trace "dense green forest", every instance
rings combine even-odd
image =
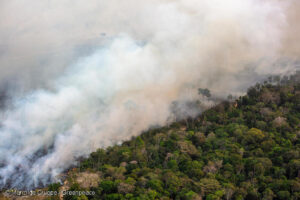
[[[89,158],[80,163],[80,168],[72,170],[77,173],[88,172],[99,174],[99,180],[96,185],[84,189],[69,176],[68,179],[71,183],[69,190],[92,190],[96,194],[92,196],[65,196],[64,199],[102,199],[107,200],[130,199],[134,200],[175,199],[193,200],[208,199],[234,199],[238,200],[245,199],[249,200],[256,199],[270,200],[275,199],[285,200],[290,199],[300,199],[300,78],[299,71],[296,75],[281,78],[271,77],[266,81],[248,89],[247,94],[235,101],[225,101],[206,111],[196,118],[174,123],[167,127],[152,129],[129,141],[92,153]],[[59,184],[51,184],[49,190],[57,189]]]

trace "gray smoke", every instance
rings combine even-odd
[[[243,93],[248,86],[270,74],[287,73],[295,71],[297,67],[294,63],[298,60],[297,45],[291,45],[291,38],[298,41],[297,12],[290,12],[297,10],[299,4],[294,1],[258,0],[158,0],[140,1],[136,0],[120,1],[115,0],[105,1],[91,0],[87,1],[69,0],[36,1],[33,5],[24,0],[0,1],[0,83],[5,86],[11,98],[10,104],[1,112],[0,145],[0,186],[33,187],[55,181],[58,175],[76,162],[78,158],[86,156],[97,148],[104,147],[123,141],[139,134],[153,125],[163,125],[169,122],[171,116],[170,105],[175,101],[184,102],[202,98],[203,103],[208,106],[213,103],[197,94],[197,87],[209,88],[216,98],[226,97],[229,93],[238,95]],[[198,114],[187,111],[187,115]]]

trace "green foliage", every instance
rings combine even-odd
[[[116,145],[105,150],[100,149],[81,163],[81,170],[92,170],[101,172],[101,180],[98,187],[90,189],[95,191],[97,195],[88,199],[129,199],[133,200],[146,199],[181,199],[185,200],[198,199],[262,199],[266,200],[277,199],[300,199],[300,95],[299,74],[283,81],[273,76],[264,84],[258,84],[248,90],[248,94],[234,102],[225,102],[206,111],[196,118],[175,122],[167,127],[152,129],[135,138],[120,145]],[[199,89],[199,93],[207,97],[211,96],[209,89]],[[52,185],[48,187],[57,190],[58,185]]]
[[[211,97],[211,95],[210,90],[206,88],[204,90],[203,88],[199,88],[198,91],[198,93],[202,95],[207,97]]]

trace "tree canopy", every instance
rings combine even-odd
[[[152,129],[122,144],[105,149],[100,149],[80,163],[80,167],[74,170],[78,172],[87,171],[95,172],[100,174],[99,182],[96,187],[84,188],[95,192],[94,196],[79,197],[73,196],[72,199],[103,199],[107,200],[128,199],[132,200],[177,199],[191,200],[204,199],[210,200],[215,199],[245,199],[249,200],[256,199],[276,199],[283,200],[300,198],[300,94],[299,73],[282,82],[276,77],[271,78],[263,84],[258,84],[248,90],[247,95],[241,97],[235,102],[224,102],[206,111],[196,118],[182,122],[174,122],[171,126]],[[198,91],[205,96],[210,96],[209,90]],[[77,183],[69,176],[70,184]],[[71,197],[65,195],[65,199]]]

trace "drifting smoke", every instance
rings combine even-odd
[[[297,5],[294,1],[286,2],[271,0],[266,1],[258,0],[201,0],[162,0],[140,1],[136,0],[122,1],[100,1],[92,0],[87,2],[70,0],[38,1],[33,6],[24,0],[12,0],[5,3],[0,1],[0,57],[1,69],[0,82],[9,86],[12,103],[1,113],[0,144],[0,186],[31,187],[55,181],[55,177],[72,165],[82,156],[86,156],[97,148],[104,147],[123,141],[139,134],[153,125],[165,125],[172,115],[170,107],[173,101],[183,102],[198,99],[197,87],[209,88],[216,97],[226,97],[229,93],[240,94],[249,86],[266,75],[293,72],[297,67],[297,45],[291,45],[290,37],[297,40],[297,31],[292,32],[298,18],[296,14],[288,16],[289,10]]]

